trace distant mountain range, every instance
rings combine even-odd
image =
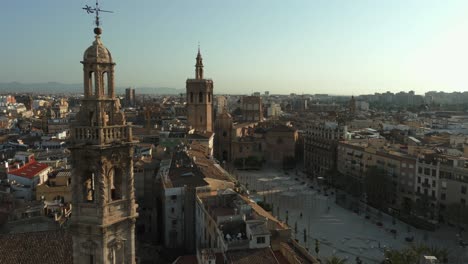
[[[40,94],[45,93],[83,93],[83,84],[65,84],[56,82],[38,83],[24,83],[16,82],[4,83],[0,82],[0,92],[3,93],[7,92],[12,93],[36,93]],[[165,87],[159,87],[155,88],[149,87],[135,87],[136,94],[174,94],[185,93],[185,89],[181,89]],[[117,94],[121,94],[125,93],[125,87],[117,87],[116,90]]]

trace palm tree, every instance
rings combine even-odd
[[[330,257],[326,260],[325,264],[345,264],[347,260],[346,259],[342,259],[338,257],[334,256],[331,257]]]

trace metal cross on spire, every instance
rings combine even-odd
[[[100,9],[99,5],[98,0],[96,0],[96,5],[93,9],[91,6],[85,5],[86,6],[81,9],[87,10],[85,11],[89,14],[95,14],[95,24],[98,29],[100,26],[100,20],[99,13],[102,12],[113,13],[113,11],[109,11]]]

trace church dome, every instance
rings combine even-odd
[[[85,51],[84,56],[84,61],[87,62],[92,62],[111,63],[112,61],[112,57],[110,52],[103,44],[101,40],[99,34],[98,36],[97,34],[96,39],[90,47]]]

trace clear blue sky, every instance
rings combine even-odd
[[[387,91],[414,90],[419,94],[429,90],[468,91],[468,1],[464,0],[322,0],[140,0],[101,0],[101,9],[115,10],[115,14],[103,14],[103,41],[112,53],[116,63],[116,86],[185,88],[185,79],[193,76],[197,44],[200,40],[205,67],[205,76],[214,79],[216,93],[246,93],[269,90],[274,93],[311,93],[358,94]],[[82,79],[81,59],[84,51],[93,41],[93,17],[80,8],[86,4],[94,5],[93,0],[11,0],[1,2],[0,31],[0,82],[16,81],[29,83],[54,81],[66,83],[80,83]]]

